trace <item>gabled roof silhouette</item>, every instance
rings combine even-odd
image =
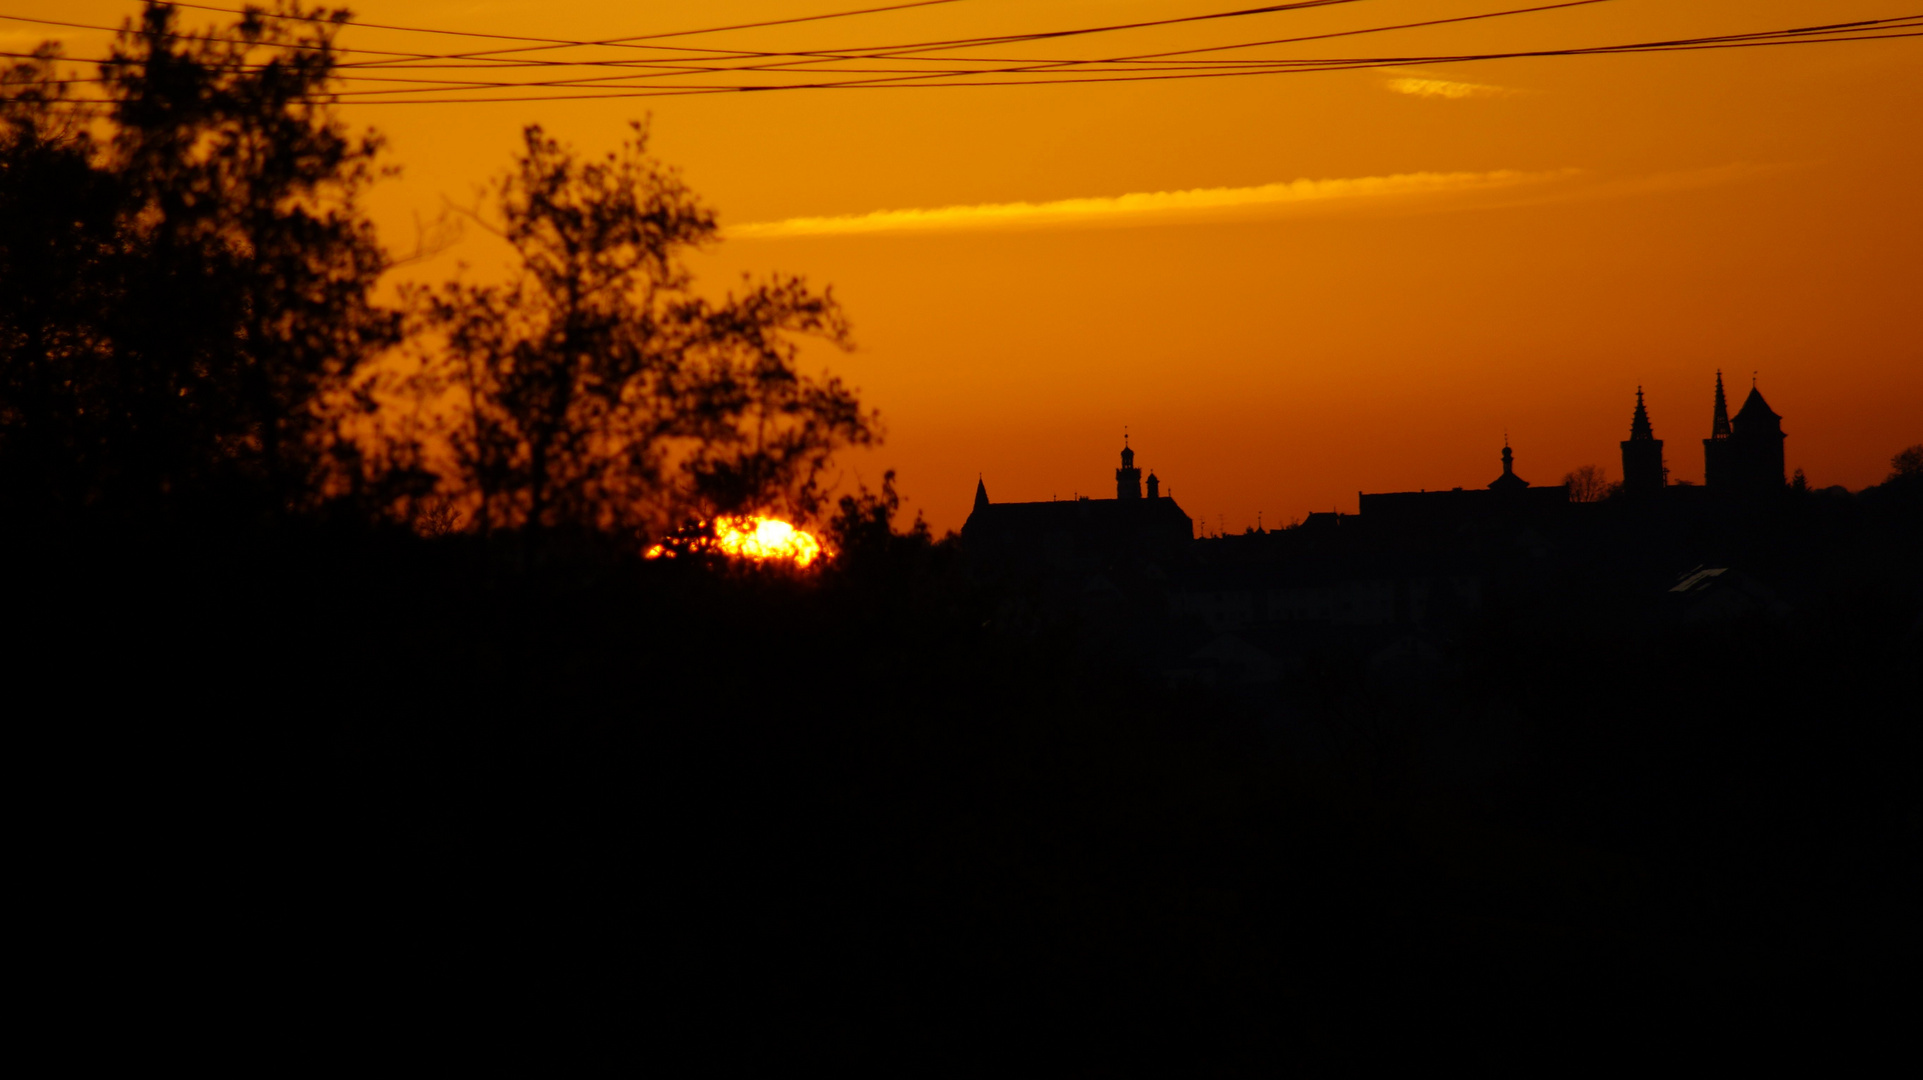
[[[1740,428],[1747,419],[1781,420],[1780,416],[1772,411],[1758,389],[1753,388],[1734,420]]]

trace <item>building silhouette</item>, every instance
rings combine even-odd
[[[1620,444],[1622,460],[1622,495],[1627,498],[1643,500],[1658,496],[1667,485],[1667,470],[1663,456],[1663,441],[1654,437],[1653,428],[1645,406],[1643,388],[1638,386],[1636,405],[1632,420],[1630,438]],[[1720,380],[1717,400],[1721,404]]]
[[[965,546],[978,558],[1021,561],[1058,568],[1115,567],[1132,558],[1167,562],[1195,552],[1193,520],[1162,492],[1158,477],[1136,466],[1136,454],[1125,438],[1115,476],[1115,498],[996,504],[979,478],[972,511],[961,531]],[[1643,388],[1638,386],[1628,439],[1620,442],[1623,484],[1607,503],[1664,506],[1663,516],[1724,503],[1761,501],[1785,491],[1785,435],[1781,421],[1755,386],[1732,418],[1720,370],[1716,376],[1710,436],[1704,440],[1705,482],[1670,484],[1663,440],[1656,437]],[[1586,521],[1601,507],[1571,510],[1568,484],[1534,485],[1517,473],[1515,452],[1505,437],[1500,453],[1501,473],[1482,487],[1410,492],[1358,493],[1359,514],[1315,513],[1301,524],[1316,535],[1339,527],[1370,543],[1398,537],[1431,540],[1461,528],[1534,528],[1571,514]]]
[[[1381,493],[1358,493],[1359,512],[1366,519],[1379,522],[1412,522],[1486,515],[1507,515],[1551,512],[1568,504],[1567,485],[1533,486],[1514,471],[1514,451],[1505,439],[1501,454],[1502,473],[1481,489],[1453,488],[1449,490]]]
[[[996,503],[989,498],[984,479],[978,479],[973,508],[962,529],[963,540],[971,552],[981,558],[1061,566],[1106,564],[1135,557],[1157,559],[1179,556],[1194,537],[1193,520],[1169,497],[1162,494],[1160,482],[1151,469],[1145,480],[1126,441],[1116,473],[1115,499],[1078,498],[1040,502]]]
[[[1127,443],[1127,437],[1125,433],[1124,447],[1121,452],[1121,465],[1116,471],[1117,500],[1139,499],[1143,497],[1141,470],[1134,467],[1134,453]]]
[[[1717,497],[1760,499],[1782,491],[1785,484],[1785,434],[1781,427],[1781,417],[1771,409],[1755,385],[1734,420],[1729,417],[1721,371],[1717,372],[1711,436],[1704,440],[1705,486]]]

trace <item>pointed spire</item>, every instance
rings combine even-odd
[[[978,510],[987,507],[990,503],[989,498],[985,489],[985,483],[978,473],[978,484],[974,499],[974,508]]]
[[[1644,389],[1639,385],[1637,392],[1637,402],[1632,421],[1631,440],[1653,440],[1653,428],[1647,413],[1644,401]]]
[[[1720,370],[1717,370],[1715,396],[1711,439],[1727,439],[1731,431],[1725,393]]]

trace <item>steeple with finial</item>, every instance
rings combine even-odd
[[[1121,452],[1121,467],[1116,470],[1117,498],[1121,500],[1138,500],[1142,498],[1141,471],[1134,466],[1134,452],[1128,445],[1128,435],[1125,427],[1124,446]]]
[[[1630,438],[1621,443],[1624,495],[1644,497],[1661,490],[1666,484],[1667,476],[1663,460],[1662,441],[1655,438],[1644,400],[1643,387],[1637,388],[1637,401],[1632,420]]]
[[[1732,430],[1721,372],[1717,370],[1716,377],[1711,435],[1704,440],[1704,485],[1713,490],[1726,490],[1733,479],[1733,452],[1730,445]]]
[[[1528,482],[1515,475],[1513,468],[1513,451],[1509,444],[1508,436],[1505,432],[1501,457],[1503,470],[1502,475],[1488,485],[1489,489],[1500,492],[1513,492],[1528,488]]]
[[[1731,433],[1731,427],[1723,382],[1720,369],[1717,369],[1716,377],[1711,439],[1727,439]]]

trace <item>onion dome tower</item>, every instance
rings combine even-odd
[[[1125,433],[1125,445],[1121,452],[1121,467],[1116,470],[1117,498],[1121,500],[1137,500],[1142,499],[1141,471],[1134,466],[1134,451],[1127,446],[1127,437]]]
[[[1503,470],[1502,474],[1487,486],[1491,490],[1500,493],[1510,493],[1522,491],[1530,486],[1528,482],[1517,476],[1513,470],[1513,452],[1505,435],[1501,457]]]

